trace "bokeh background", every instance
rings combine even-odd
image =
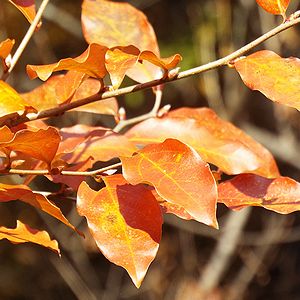
[[[67,199],[54,199],[72,222],[85,232],[87,237],[83,240],[64,226],[47,216],[21,203],[0,203],[0,225],[14,226],[17,218],[39,228],[46,228],[52,236],[60,242],[62,258],[41,247],[28,244],[15,246],[6,241],[0,241],[0,299],[103,299],[107,300],[120,299],[213,299],[237,300],[242,299],[300,299],[300,214],[280,215],[258,208],[250,208],[234,213],[222,206],[218,207],[220,230],[216,231],[193,221],[184,221],[172,216],[166,216],[163,228],[163,237],[157,258],[152,264],[140,289],[136,289],[124,270],[112,264],[101,255],[87,231],[85,221],[77,215],[73,198]],[[226,55],[280,23],[283,19],[268,14],[258,7],[255,0],[140,0],[127,1],[140,9],[147,15],[155,30],[163,57],[178,53],[183,56],[182,71]],[[298,111],[271,102],[258,92],[254,92],[245,87],[236,72],[229,68],[221,68],[198,76],[167,84],[164,91],[163,104],[171,104],[172,108],[185,106],[194,107],[208,106],[216,111],[219,116],[232,122],[264,145],[274,154],[282,174],[300,180],[299,140],[300,118]],[[81,0],[51,0],[44,14],[42,28],[36,33],[23,54],[8,82],[20,92],[27,92],[41,83],[37,80],[30,81],[25,72],[25,64],[44,64],[54,62],[62,58],[78,56],[88,46],[82,36],[80,20]],[[15,38],[17,46],[28,29],[28,21],[7,1],[0,1],[0,39]],[[293,56],[300,57],[300,26],[279,34],[254,50],[270,49],[285,57]],[[119,103],[126,108],[128,118],[150,111],[154,99],[150,90],[119,97]],[[74,125],[80,121],[92,125],[113,126],[113,119],[109,117],[75,113],[69,113],[64,116],[48,121],[58,127]],[[33,182],[33,189],[57,191],[57,187],[44,179]],[[21,183],[25,178],[1,176],[0,181],[7,183]],[[299,1],[293,0],[288,12],[299,10]],[[128,78],[123,85],[132,84]]]

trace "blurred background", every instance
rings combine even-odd
[[[228,300],[249,299],[300,299],[300,214],[281,215],[259,208],[250,208],[234,213],[220,205],[217,210],[221,230],[217,231],[193,221],[184,221],[172,216],[166,216],[163,228],[163,236],[158,255],[152,264],[140,289],[136,289],[124,270],[112,264],[101,255],[87,230],[85,221],[77,215],[74,205],[74,199],[54,199],[71,221],[86,233],[86,240],[82,239],[67,228],[49,217],[21,203],[0,203],[0,225],[14,226],[17,218],[38,228],[44,228],[61,243],[62,259],[46,249],[29,244],[15,246],[6,241],[0,241],[0,299],[144,299],[224,299]],[[162,58],[179,52],[183,57],[182,70],[197,66],[226,55],[279,24],[283,18],[270,15],[258,7],[255,0],[145,0],[141,1],[133,0],[128,2],[140,9],[147,15],[157,35]],[[216,111],[219,116],[232,122],[268,148],[276,158],[282,175],[300,180],[299,140],[300,118],[298,111],[271,102],[258,92],[251,91],[244,85],[235,70],[227,68],[221,68],[198,76],[167,84],[164,91],[163,104],[171,104],[172,108],[185,106],[194,107],[208,106]],[[51,0],[45,12],[41,29],[36,33],[23,54],[8,82],[19,92],[29,91],[41,83],[37,80],[30,81],[25,72],[25,64],[45,64],[55,62],[61,58],[78,56],[88,47],[82,36],[80,18],[81,0]],[[0,1],[0,40],[13,37],[18,45],[29,26],[24,17],[7,1]],[[278,35],[254,50],[265,49],[272,50],[284,57],[295,56],[300,58],[300,27],[298,26]],[[154,100],[151,91],[144,91],[118,98],[120,106],[125,106],[129,118],[151,110]],[[69,113],[62,117],[49,121],[57,127],[74,125],[79,121],[91,125],[113,126],[113,118],[80,113]],[[36,190],[56,190],[57,186],[44,179],[40,179],[34,183]],[[0,181],[7,183],[21,183],[23,178],[1,176]],[[298,0],[290,3],[289,12],[293,12],[300,8]],[[122,86],[133,83],[128,78]]]

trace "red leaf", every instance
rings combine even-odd
[[[270,179],[250,174],[241,174],[232,179],[220,184],[218,188],[219,196],[218,202],[223,203],[231,209],[240,209],[247,206],[259,206],[282,214],[286,214],[300,210],[300,184],[292,179],[287,177],[281,177],[274,179]]]
[[[17,199],[21,201],[31,205],[41,210],[59,220],[67,226],[81,234],[65,217],[62,213],[60,209],[41,194],[32,192],[28,186],[22,185],[8,185],[0,183],[0,202],[7,202],[17,200]]]
[[[193,147],[200,155],[204,160],[217,166],[227,174],[235,174],[249,172],[268,177],[275,177],[279,176],[278,170],[274,159],[267,149],[230,123],[222,120],[210,109],[206,108],[193,109],[192,108],[181,108],[168,113],[164,118],[153,118],[140,123],[129,130],[126,135],[130,140],[138,145],[144,145],[161,142],[167,138],[175,138]]]
[[[21,221],[17,221],[17,227],[14,229],[4,227],[0,227],[0,240],[5,239],[6,239],[15,244],[19,244],[23,243],[28,242],[34,243],[50,249],[60,255],[60,251],[56,240],[51,240],[48,233],[45,231],[41,231],[31,228],[27,225],[23,224]]]
[[[158,194],[167,201],[176,205],[183,207],[195,220],[214,227],[218,227],[216,217],[216,212],[217,190],[214,178],[208,166],[193,149],[182,143],[176,140],[169,139],[160,144],[150,145],[139,151],[133,156],[128,158],[124,157],[121,158],[124,178],[132,184],[147,183],[153,184]]]
[[[285,13],[289,5],[290,1],[291,0],[256,0],[256,1],[263,9],[272,14],[278,15],[279,14],[285,16]]]
[[[151,191],[146,188],[142,185],[133,186],[127,183],[121,175],[114,175],[103,178],[106,187],[97,192],[93,190],[83,181],[78,191],[78,196],[77,205],[79,214],[86,217],[89,228],[99,248],[106,258],[117,265],[121,266],[126,269],[136,286],[139,287],[151,262],[152,262],[156,255],[161,237],[162,218],[159,206]]]
[[[26,69],[29,77],[32,79],[38,77],[45,82],[51,75],[54,71],[69,70],[73,70],[89,75],[89,76],[102,79],[107,73],[105,66],[105,54],[107,50],[107,47],[96,44],[91,44],[81,55],[75,58],[68,58],[62,59],[58,62],[53,64],[36,66],[32,65],[27,65]]]
[[[282,58],[272,51],[264,50],[255,53],[245,58],[240,59],[234,63],[235,67],[245,84],[252,90],[258,90],[271,100],[289,106],[296,108],[300,111],[300,101],[299,97],[300,93],[300,59],[296,58]]]

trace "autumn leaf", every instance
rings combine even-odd
[[[59,134],[57,130],[51,126],[46,129],[40,129],[37,131],[26,130],[28,129],[18,131],[10,141],[0,143],[0,149],[3,148],[10,151],[16,151],[24,154],[36,159],[41,160],[45,162],[50,165],[51,162],[55,156],[61,139]]]
[[[8,55],[10,54],[15,42],[15,40],[11,39],[7,39],[3,41],[0,44],[0,59],[5,60]]]
[[[230,208],[237,210],[249,206],[258,206],[283,214],[288,214],[300,210],[300,183],[288,177],[279,177],[275,179],[270,179],[251,174],[241,174],[230,180],[224,182],[219,185],[218,190],[219,195],[218,202],[223,203]]]
[[[35,4],[35,1],[33,0],[9,0],[9,2],[13,4],[18,10],[22,12],[22,13],[31,24],[34,19],[36,14]]]
[[[105,54],[107,50],[107,47],[96,44],[91,44],[81,55],[75,58],[68,58],[62,59],[58,62],[53,64],[36,66],[32,65],[27,65],[26,69],[28,76],[32,79],[39,77],[41,80],[45,81],[51,76],[53,72],[57,71],[68,70],[74,70],[96,78],[104,78],[107,73],[105,66]]]
[[[30,188],[24,185],[9,185],[0,183],[0,202],[7,202],[17,200],[24,202],[34,207],[43,211],[48,214],[57,219],[75,231],[82,235],[64,216],[59,208],[51,202],[44,196],[42,194],[36,193],[30,190]]]
[[[299,97],[300,93],[300,59],[296,58],[282,58],[274,52],[267,50],[263,50],[236,61],[234,65],[244,82],[250,89],[259,91],[272,101],[296,108],[300,111],[300,101]]]
[[[103,177],[106,187],[98,191],[93,191],[84,181],[78,190],[77,207],[79,214],[86,217],[91,233],[103,255],[112,262],[126,269],[136,286],[139,287],[145,275],[150,264],[156,255],[161,237],[162,218],[159,206],[151,191],[141,185],[131,186],[120,174],[111,176]]]
[[[141,51],[133,45],[125,47],[116,47],[109,49],[106,53],[105,59],[106,63],[106,67],[111,79],[113,87],[116,89],[119,87],[123,80],[125,75],[139,62],[147,61],[154,65],[158,66],[166,73],[170,70],[176,67],[181,60],[181,55],[177,54],[171,57],[162,59],[150,51]]]
[[[124,178],[131,184],[148,183],[154,186],[158,194],[167,201],[171,203],[182,207],[196,220],[210,226],[217,227],[216,212],[217,190],[214,178],[208,166],[193,149],[179,141],[172,139],[168,139],[160,144],[149,145],[144,148],[131,157],[121,157]]]
[[[84,0],[82,7],[82,25],[84,37],[88,43],[98,43],[107,46],[108,48],[133,46],[139,49],[141,53],[146,51],[144,59],[150,61],[150,56],[155,57],[155,61],[160,57],[158,43],[153,29],[146,16],[140,11],[129,4],[102,0]],[[129,55],[121,54],[118,50],[112,52],[109,51],[107,57],[111,61],[119,60],[119,64],[125,64],[119,69],[120,73],[124,73],[128,66],[128,63],[135,65],[127,71],[126,75],[138,82],[146,82],[150,80],[162,78],[161,68],[153,65],[153,61],[150,63],[146,61],[135,64],[136,58]],[[112,83],[116,88],[120,83],[120,79],[113,78]],[[180,55],[176,55],[170,59],[178,63],[181,59]],[[122,77],[122,75],[117,76],[115,73],[115,77]],[[126,58],[124,63],[124,56],[128,56]],[[113,69],[114,65],[109,67]]]
[[[5,239],[15,244],[19,244],[29,242],[40,245],[49,249],[55,252],[60,256],[60,251],[56,240],[51,240],[49,234],[45,231],[41,231],[32,228],[18,220],[17,223],[17,228],[13,229],[5,227],[0,227],[0,240]]]
[[[76,163],[87,159],[91,157],[96,161],[107,161],[113,158],[121,156],[129,156],[137,150],[133,143],[129,141],[127,137],[113,132],[105,128],[90,127],[82,125],[75,125],[77,126],[62,129],[61,132],[64,138],[62,143],[58,152],[62,152],[67,153],[62,157],[69,163]],[[66,135],[65,133],[71,133]]]
[[[256,0],[256,1],[263,9],[272,14],[278,15],[280,14],[284,16],[285,18],[285,13],[289,5],[290,1],[291,0]]]
[[[20,95],[30,105],[36,107],[39,111],[54,108],[59,106],[62,104],[73,102],[96,94],[100,91],[101,87],[99,80],[92,78],[85,79],[79,86],[75,85],[76,78],[72,81],[72,85],[65,89],[65,93],[60,95],[60,90],[62,86],[62,82],[65,82],[65,77],[68,76],[69,71],[66,75],[61,74],[50,77],[47,81],[31,91]],[[76,111],[94,113],[100,114],[117,115],[118,111],[118,104],[116,98],[110,98],[101,100],[85,105],[72,109],[72,111]]]
[[[261,145],[232,124],[221,119],[211,109],[205,108],[182,108],[169,112],[164,118],[152,118],[140,123],[129,130],[125,135],[134,143],[139,146],[155,143],[159,143],[163,141],[167,138],[174,138],[193,147],[200,155],[204,160],[215,165],[227,174],[236,174],[248,172],[253,173],[267,177],[275,177],[279,176],[277,167],[273,157],[268,150]]]
[[[35,112],[37,111],[33,108],[27,103],[24,100],[11,86],[4,82],[5,81],[0,80],[0,125],[2,121],[3,121],[8,117],[14,115],[19,116],[17,115],[25,114],[29,112]]]

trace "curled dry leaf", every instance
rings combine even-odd
[[[179,54],[174,55],[171,57],[163,59],[159,58],[157,55],[150,51],[141,51],[133,45],[125,47],[116,47],[109,49],[106,53],[105,59],[106,63],[106,67],[111,79],[114,88],[117,89],[122,82],[125,76],[130,70],[133,67],[139,62],[147,61],[154,65],[158,66],[166,72],[171,69],[175,68],[182,58]]]
[[[37,244],[47,248],[55,252],[60,256],[60,251],[56,240],[51,240],[49,234],[45,231],[41,231],[32,228],[18,220],[17,222],[17,226],[15,229],[4,227],[0,227],[0,240],[5,239],[15,244],[19,244],[29,242]]]
[[[32,65],[27,65],[26,69],[28,76],[32,79],[39,77],[41,80],[45,81],[51,76],[53,72],[57,71],[68,70],[74,70],[85,74],[89,76],[102,79],[107,73],[105,66],[105,54],[107,50],[107,47],[96,44],[91,44],[81,55],[75,58],[68,58],[62,59],[58,62],[53,64],[36,66]]]
[[[70,71],[65,75],[62,74],[53,76],[44,83],[30,92],[21,94],[22,98],[29,104],[37,108],[39,111],[53,108],[66,103],[71,102],[94,95],[101,90],[101,84],[99,80],[92,78],[88,78],[81,82],[80,83],[80,78],[83,73],[79,73],[75,71]],[[116,98],[109,98],[78,107],[72,110],[73,111],[87,112],[92,113],[113,115],[117,115],[118,111],[118,104]],[[65,92],[61,91],[63,84],[61,83],[66,81],[65,80],[69,81],[67,88],[63,88]]]
[[[279,177],[275,179],[270,179],[251,174],[241,174],[230,180],[221,183],[218,188],[219,196],[218,202],[223,203],[230,208],[237,210],[249,206],[258,206],[283,214],[291,213],[300,210],[300,183],[288,177]]]
[[[18,10],[22,12],[22,13],[31,24],[34,19],[36,14],[35,1],[36,0],[9,0],[9,2],[13,4]]]
[[[285,13],[289,5],[290,1],[291,0],[256,0],[256,1],[263,9],[272,14],[278,15],[280,14],[284,16],[285,18]]]
[[[8,151],[14,151],[22,153],[30,157],[46,162],[49,166],[55,156],[61,140],[60,136],[57,130],[51,126],[46,129],[40,129],[36,131],[32,131],[26,129],[18,131],[10,141],[2,142],[0,144],[0,149],[4,149]]]
[[[243,81],[250,89],[259,91],[271,100],[300,110],[300,59],[296,58],[282,58],[274,52],[266,50],[262,50],[239,60],[234,65]]]
[[[8,202],[10,201],[19,200],[39,209],[57,219],[69,227],[77,232],[82,235],[65,217],[59,208],[50,201],[44,196],[38,193],[31,191],[30,188],[24,185],[9,185],[0,183],[0,202]]]
[[[5,119],[14,115],[18,116],[30,112],[36,112],[36,110],[27,103],[26,102],[11,86],[4,82],[5,81],[0,80],[0,124],[5,121]]]
[[[158,194],[167,201],[183,208],[196,220],[210,226],[218,227],[216,215],[217,187],[213,176],[208,166],[193,149],[179,141],[172,139],[168,139],[160,144],[149,145],[144,148],[131,157],[121,157],[124,178],[131,184],[148,183],[154,186]]]
[[[97,192],[93,190],[83,181],[78,191],[77,207],[79,214],[86,217],[89,228],[97,245],[105,257],[117,265],[121,266],[126,269],[136,286],[140,286],[150,264],[156,255],[161,237],[162,217],[159,205],[150,190],[141,185],[132,186],[120,175],[114,175],[103,177],[106,187]]]
[[[167,138],[175,138],[193,147],[200,155],[204,160],[215,165],[228,174],[236,174],[248,172],[253,173],[267,177],[275,177],[279,176],[277,167],[273,157],[268,150],[232,124],[221,119],[211,109],[205,108],[194,109],[192,108],[181,108],[170,112],[162,118],[153,118],[140,123],[129,130],[125,135],[138,146],[161,142]]]

